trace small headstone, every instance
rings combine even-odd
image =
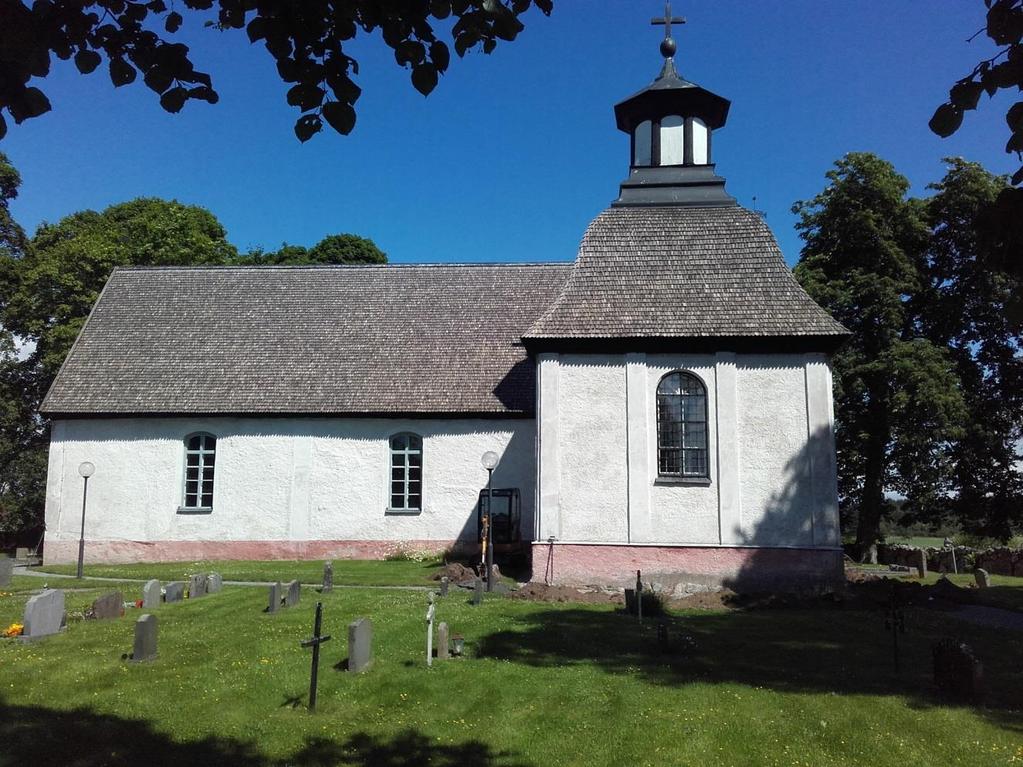
[[[447,576],[442,576],[440,583],[440,596],[444,597],[448,595],[450,580]]]
[[[169,582],[165,588],[165,603],[181,602],[184,598],[185,584],[182,582]]]
[[[437,637],[437,656],[438,660],[445,660],[449,658],[449,630],[447,622],[442,622],[438,624]]]
[[[206,594],[213,594],[221,591],[223,584],[222,576],[218,573],[210,573],[207,578],[206,585]]]
[[[477,577],[474,582],[474,590],[471,605],[479,605],[483,600],[483,582],[481,578]]]
[[[324,563],[321,593],[330,593],[333,589],[333,564],[331,560]]]
[[[927,555],[925,550],[921,549],[914,550],[914,560],[913,565],[917,570],[919,578],[924,579],[927,575]]]
[[[189,577],[188,588],[189,599],[194,599],[198,598],[206,594],[207,578],[205,574],[196,574]]]
[[[281,606],[282,598],[282,585],[280,582],[276,582],[269,587],[269,598],[267,612],[272,614],[278,612]]]
[[[348,629],[348,672],[358,673],[366,669],[372,661],[372,624],[369,618],[361,618],[350,623]]]
[[[8,587],[11,583],[13,574],[14,561],[5,555],[0,555],[0,588]]]
[[[30,554],[30,549],[26,547],[16,547],[15,559],[18,560],[23,561],[28,559]]]
[[[285,598],[285,607],[293,607],[299,604],[301,593],[301,587],[299,581],[295,580],[288,583]]]
[[[982,696],[983,688],[983,667],[968,645],[958,640],[945,638],[932,646],[934,681],[939,690],[956,698],[967,700],[975,700]]]
[[[161,601],[161,586],[160,581],[155,579],[147,582],[143,588],[143,608],[149,609],[160,606]]]
[[[870,545],[868,549],[866,558],[868,563],[872,565],[878,565],[878,551],[876,543]]]
[[[123,609],[123,597],[121,591],[114,591],[97,598],[92,605],[92,616],[96,619],[111,619],[118,618],[122,615]]]
[[[157,616],[149,614],[143,614],[135,622],[133,651],[131,657],[131,662],[147,662],[157,659]]]
[[[62,590],[49,589],[30,598],[26,604],[24,613],[22,638],[29,640],[57,633],[63,624],[65,615],[64,594]]]
[[[990,586],[990,575],[984,568],[976,568],[974,572],[975,580],[977,587],[982,588],[986,588]]]

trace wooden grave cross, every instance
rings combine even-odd
[[[309,699],[309,710],[314,712],[316,704],[319,659],[320,645],[330,640],[331,635],[321,636],[322,618],[322,603],[318,602],[316,606],[313,634],[311,638],[301,642],[300,647],[313,647]]]

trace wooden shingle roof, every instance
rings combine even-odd
[[[656,207],[613,207],[600,214],[586,230],[575,265],[561,293],[524,336],[528,344],[554,349],[549,342],[556,339],[595,339],[802,338],[808,344],[819,338],[822,350],[832,347],[849,333],[802,290],[785,263],[772,233],[758,214],[737,206],[715,207],[660,206]]]
[[[428,414],[531,415],[535,409],[535,369],[520,341],[522,334],[550,304],[566,280],[571,264],[515,265],[439,265],[431,266],[134,268],[115,270],[40,409],[50,415],[213,414]]]

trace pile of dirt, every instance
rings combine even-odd
[[[737,597],[735,593],[727,589],[699,592],[682,598],[669,600],[668,606],[673,609],[702,609],[713,610],[732,609],[736,607],[735,601]]]
[[[624,596],[620,591],[609,590],[598,587],[584,587],[554,586],[531,582],[522,585],[518,590],[509,595],[512,598],[543,602],[575,602],[624,605]]]
[[[446,576],[453,585],[465,581],[470,581],[476,578],[477,574],[475,570],[461,563],[454,562],[446,564],[432,576],[432,580],[439,581]]]

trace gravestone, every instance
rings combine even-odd
[[[473,605],[479,605],[483,600],[483,582],[481,578],[477,577],[474,582],[474,590],[471,603]]]
[[[23,561],[28,559],[30,554],[30,549],[25,547],[16,547],[15,560]]]
[[[301,593],[301,587],[299,581],[295,580],[288,583],[285,598],[285,607],[293,607],[299,604]]]
[[[24,613],[22,638],[26,640],[30,640],[57,633],[63,624],[65,615],[64,594],[62,590],[50,589],[30,598],[26,604]]]
[[[155,660],[157,656],[157,616],[148,614],[143,614],[135,622],[133,651],[130,660],[137,663]]]
[[[914,559],[913,565],[917,570],[919,578],[924,579],[927,575],[927,555],[925,550],[921,549],[915,550],[913,555]]]
[[[979,699],[983,691],[983,666],[973,653],[969,646],[957,639],[945,638],[932,646],[934,681],[939,690],[956,698],[967,700]]]
[[[277,582],[269,586],[269,598],[267,612],[272,614],[278,612],[281,606],[282,598],[282,586],[280,582]]]
[[[870,545],[867,551],[866,562],[872,565],[878,565],[878,551],[876,543]]]
[[[348,629],[348,672],[358,673],[368,668],[372,660],[372,624],[369,618],[361,618],[350,623]]]
[[[974,572],[975,580],[977,587],[982,588],[986,588],[990,586],[990,575],[984,568],[976,568]]]
[[[440,596],[445,597],[448,595],[450,580],[447,576],[442,576],[440,583]]]
[[[447,622],[442,622],[438,624],[437,639],[437,656],[438,660],[445,660],[449,658],[449,628]]]
[[[222,576],[218,573],[210,573],[207,578],[206,587],[206,594],[213,594],[221,591],[223,584]]]
[[[333,589],[333,564],[331,560],[324,563],[321,593],[330,593]]]
[[[155,579],[147,582],[143,588],[143,608],[150,609],[159,606],[161,602],[161,586],[160,581]]]
[[[97,598],[92,605],[92,617],[96,619],[111,619],[118,618],[122,615],[123,607],[123,597],[121,591],[114,591]]]
[[[0,555],[0,588],[8,587],[11,583],[13,574],[14,561],[5,555]]]
[[[193,599],[206,595],[207,579],[205,574],[196,574],[189,577],[188,588],[189,599]]]
[[[165,588],[165,603],[181,602],[184,598],[185,584],[182,582],[169,582]]]

